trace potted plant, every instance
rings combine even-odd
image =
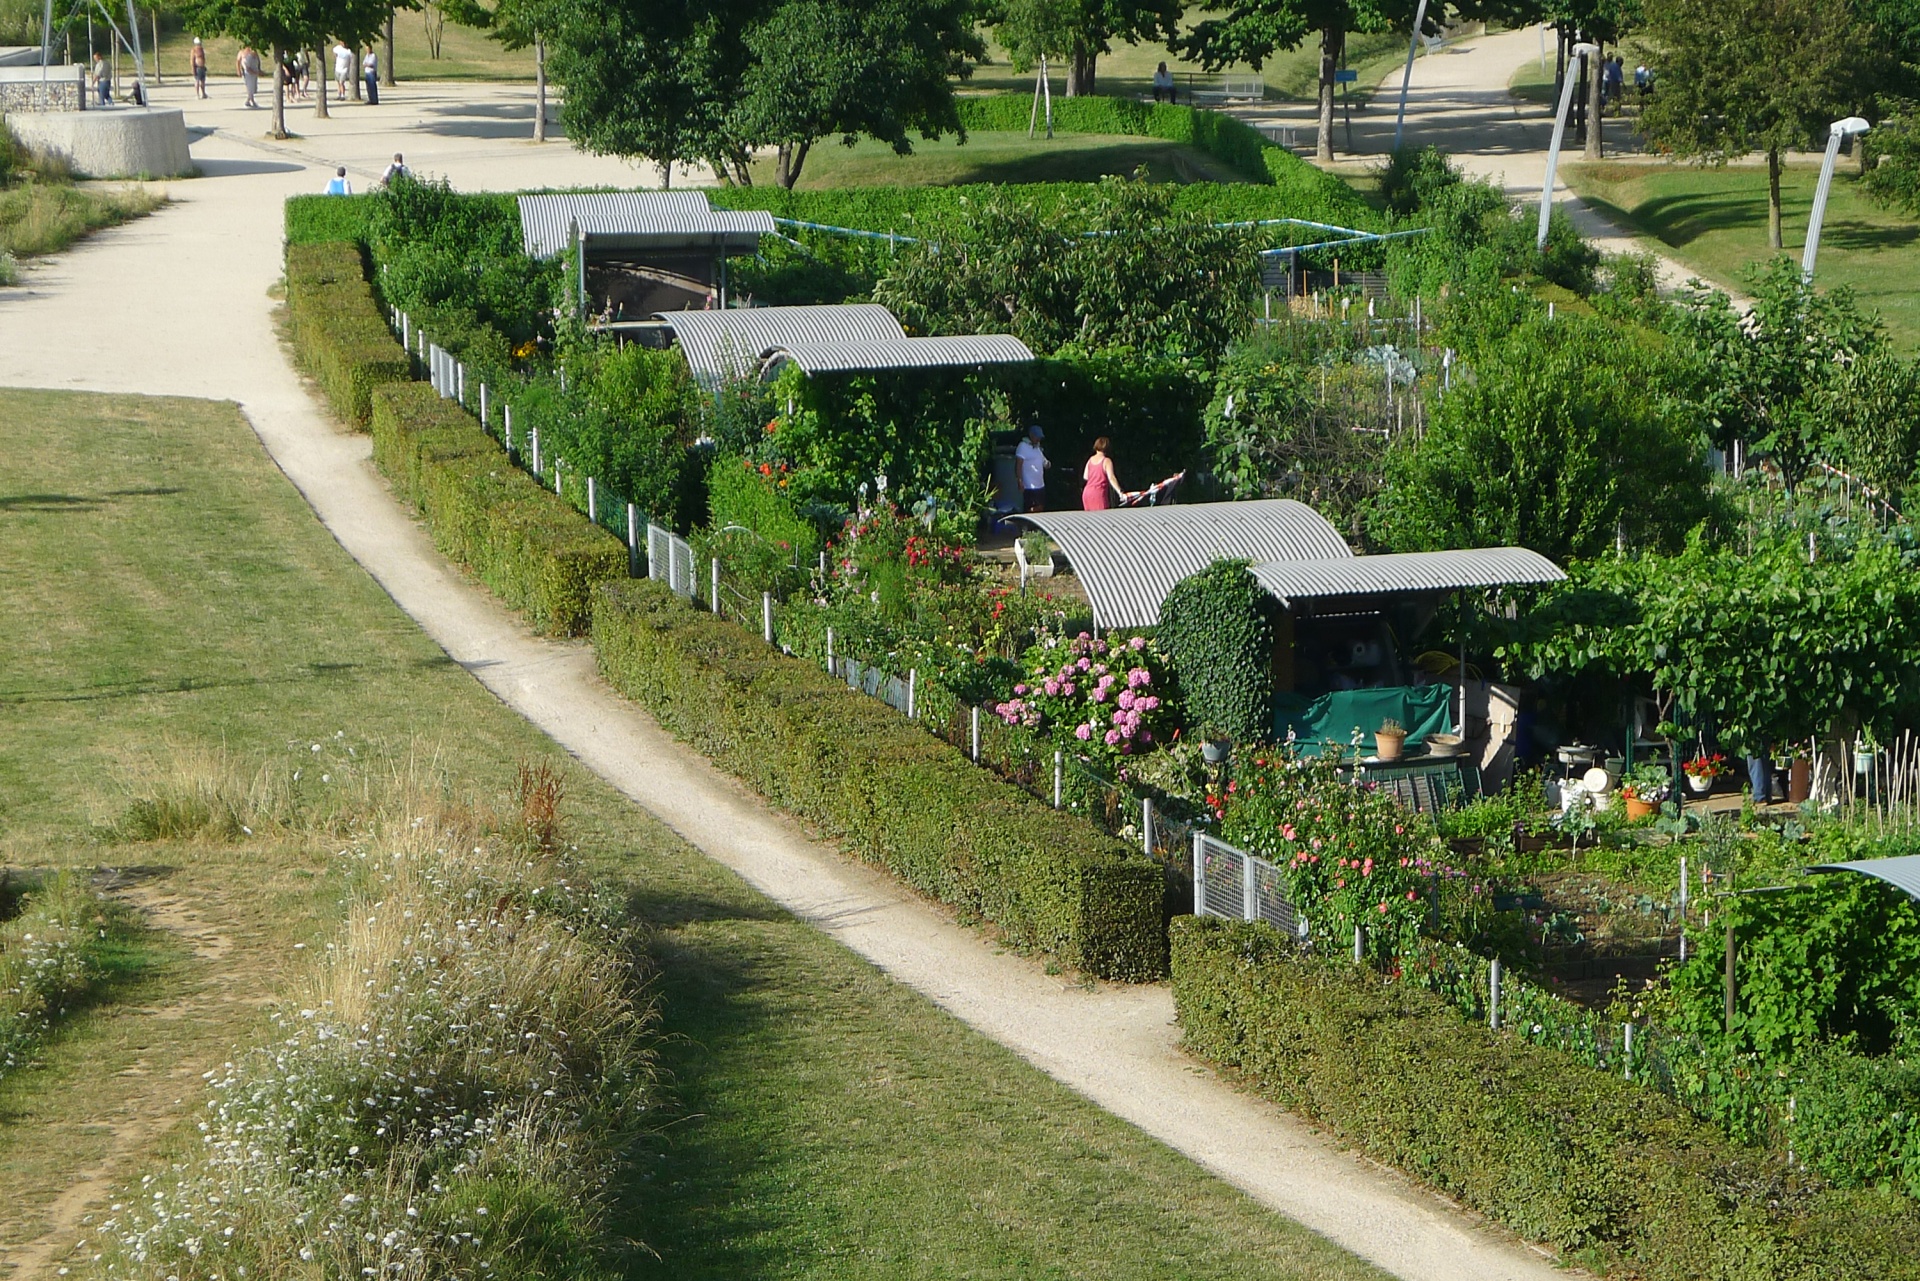
[[[1399,721],[1388,717],[1375,732],[1376,757],[1383,762],[1400,760],[1408,732]]]
[[[1212,726],[1203,726],[1200,731],[1202,757],[1207,764],[1217,766],[1228,760],[1233,744],[1232,736]]]
[[[1668,796],[1671,790],[1671,780],[1666,768],[1651,762],[1635,764],[1627,773],[1621,784],[1620,793],[1625,803],[1628,821],[1638,821],[1652,816],[1656,809]]]
[[[1864,777],[1873,774],[1878,754],[1878,746],[1877,741],[1870,728],[1863,728],[1854,745],[1853,754],[1853,766],[1855,775]]]
[[[1716,780],[1729,772],[1725,756],[1720,753],[1708,753],[1702,748],[1700,752],[1683,764],[1682,770],[1686,777],[1689,789],[1697,795],[1705,795],[1711,792]]]

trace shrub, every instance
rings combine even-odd
[[[288,318],[296,354],[303,367],[316,379],[341,420],[365,428],[371,415],[371,393],[376,386],[411,378],[411,360],[392,334],[366,280],[359,247],[341,240],[289,246],[286,262]]]
[[[30,1057],[34,1046],[60,1016],[83,1003],[121,964],[140,931],[136,915],[124,905],[102,898],[91,889],[84,873],[52,873],[20,895],[21,882],[0,876],[0,910],[16,905],[7,901],[20,894],[19,911],[0,923],[0,1080]]]
[[[1273,709],[1274,601],[1253,578],[1244,561],[1220,560],[1173,586],[1164,601],[1156,637],[1168,655],[1181,690],[1189,723],[1200,728],[1223,732],[1244,743],[1270,737]]]
[[[607,583],[595,599],[593,639],[601,670],[618,690],[642,703],[668,728],[767,796],[932,897],[994,922],[1015,945],[1034,947],[1090,974],[1122,980],[1153,979],[1165,973],[1161,870],[1074,816],[1057,812],[967,761],[958,751],[809,663],[782,655],[733,624],[691,609],[659,583]]]
[[[1871,132],[1856,140],[1854,146],[1865,146],[1868,169],[1862,185],[1876,200],[1912,213],[1920,213],[1920,103],[1899,101],[1894,104],[1897,110],[1887,115]]]
[[[1006,724],[1048,732],[1062,749],[1090,758],[1110,772],[1118,768],[1121,758],[1170,742],[1177,719],[1170,692],[1165,657],[1144,636],[1124,637],[1111,633],[1097,639],[1084,630],[1072,638],[1056,633],[1044,634],[1023,658],[1025,680],[1014,685],[1011,697],[993,708]]]
[[[422,512],[440,550],[467,566],[509,605],[524,612],[535,629],[547,634],[574,635],[586,632],[593,585],[628,573],[628,552],[617,540],[517,468],[469,414],[422,383],[382,387],[373,398],[374,460],[405,498]]]
[[[1920,1276],[1920,1207],[1894,1194],[1830,1189],[1762,1153],[1737,1151],[1667,1100],[1616,1077],[1572,1063],[1566,1056],[1464,1022],[1439,997],[1356,966],[1304,956],[1268,925],[1176,917],[1171,940],[1173,989],[1187,1048],[1240,1074],[1262,1094],[1329,1127],[1370,1157],[1388,1161],[1523,1235],[1620,1273],[1657,1281],[1883,1281]]]
[[[368,232],[374,197],[370,193],[346,197],[315,195],[289,197],[284,204],[284,237],[288,246],[340,241],[364,246],[368,241]]]

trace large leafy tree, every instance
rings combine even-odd
[[[1173,41],[1174,46],[1198,59],[1210,72],[1239,62],[1259,70],[1275,53],[1295,49],[1311,34],[1318,34],[1320,49],[1318,159],[1332,160],[1336,73],[1343,60],[1348,32],[1380,32],[1410,23],[1415,6],[1410,0],[1241,0],[1220,17],[1203,20],[1185,37]],[[1435,22],[1442,6],[1431,6]]]
[[[746,32],[748,59],[740,96],[729,118],[730,129],[744,144],[775,147],[777,182],[792,188],[813,145],[836,134],[850,147],[862,135],[887,143],[899,154],[911,153],[910,130],[932,140],[949,131],[963,133],[954,102],[951,78],[966,76],[986,51],[972,25],[969,0],[786,0]]]
[[[1371,525],[1375,538],[1396,552],[1517,544],[1562,561],[1610,552],[1622,536],[1638,546],[1675,547],[1708,511],[1703,435],[1686,385],[1675,386],[1672,355],[1651,336],[1638,338],[1613,325],[1583,317],[1534,315],[1488,345],[1440,403],[1425,433],[1395,448]]]
[[[1089,96],[1095,94],[1098,55],[1110,52],[1115,39],[1131,43],[1172,41],[1177,34],[1183,0],[993,0],[983,14],[1015,59],[1065,55],[1068,65],[1067,96]]]
[[[1765,153],[1768,175],[1768,245],[1783,249],[1780,183],[1782,158],[1789,149],[1823,145],[1830,121],[1866,110],[1896,68],[1890,51],[1855,0],[1646,0],[1645,36],[1657,53],[1660,86],[1642,114],[1642,129],[1653,144],[1680,157],[1718,164],[1757,152]]]

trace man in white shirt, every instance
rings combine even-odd
[[[336,84],[339,100],[345,100],[350,92],[350,83],[353,78],[355,58],[353,51],[338,41],[332,50]]]
[[[1045,510],[1045,472],[1051,465],[1042,448],[1044,434],[1040,424],[1034,423],[1028,429],[1027,434],[1015,450],[1023,499],[1023,510],[1029,512]]]
[[[402,153],[395,153],[392,161],[383,173],[380,182],[381,186],[390,188],[397,179],[411,178],[411,172],[405,164]]]

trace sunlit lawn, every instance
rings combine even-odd
[[[1606,163],[1565,165],[1567,183],[1587,201],[1633,225],[1665,245],[1673,257],[1714,283],[1738,287],[1742,267],[1767,258],[1767,177],[1763,166],[1747,165],[1712,168],[1668,164]],[[1853,174],[1835,176],[1818,253],[1817,284],[1828,287],[1849,285],[1863,306],[1880,313],[1891,335],[1907,349],[1920,348],[1920,222],[1875,203],[1861,190]],[[1812,164],[1794,163],[1783,174],[1784,250],[1797,262],[1803,250],[1818,171]]]

